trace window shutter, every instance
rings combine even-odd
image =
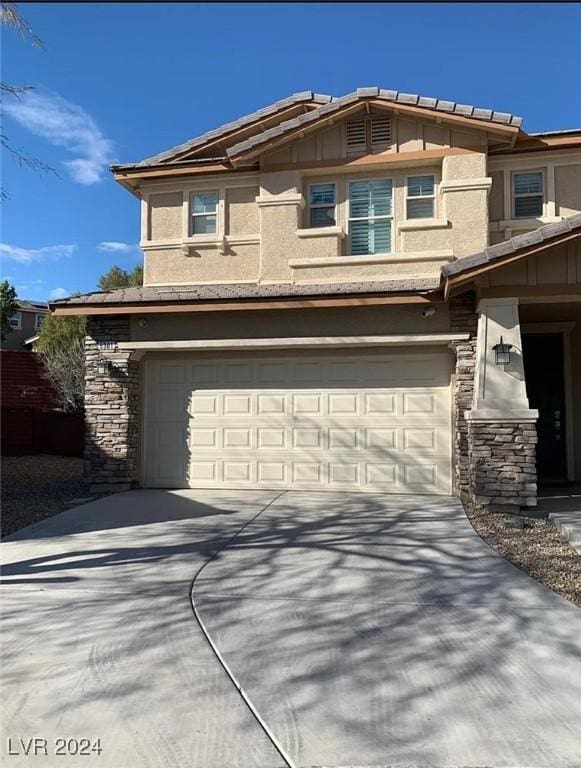
[[[346,145],[348,151],[365,150],[366,148],[366,127],[364,119],[359,119],[357,120],[351,120],[346,122]]]
[[[372,147],[391,144],[391,118],[382,116],[383,117],[373,117],[371,120],[371,139]]]

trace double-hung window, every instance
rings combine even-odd
[[[16,311],[9,319],[10,327],[14,330],[21,330],[22,326],[22,322],[21,321],[22,315],[20,311]]]
[[[385,253],[391,253],[393,205],[393,183],[391,179],[380,179],[367,181],[355,181],[349,183],[349,221],[350,247],[352,255],[361,255]]]
[[[219,196],[217,191],[195,192],[191,198],[191,235],[217,234],[217,220]]]
[[[45,319],[45,315],[43,314],[37,313],[35,316],[35,324],[34,326],[35,330],[39,330],[41,327]]]
[[[311,184],[309,188],[309,225],[311,228],[332,226],[336,225],[336,215],[335,211],[336,201],[336,189],[334,183],[322,183],[318,184]]]
[[[543,215],[544,192],[543,187],[543,171],[536,171],[534,172],[517,172],[513,174],[513,208],[514,218],[537,218]]]
[[[435,207],[435,179],[433,175],[416,176],[408,177],[407,184],[406,215],[406,219],[414,219],[433,218]]]

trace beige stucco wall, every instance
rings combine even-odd
[[[422,305],[394,305],[367,307],[293,309],[262,311],[203,312],[167,314],[147,314],[147,328],[139,327],[139,315],[131,316],[131,339],[137,341],[185,340],[198,339],[219,339],[334,336],[379,334],[394,335],[408,333],[432,333],[449,331],[448,304],[436,304],[436,313],[430,317],[422,317]]]
[[[241,187],[226,190],[226,210],[225,214],[226,220],[226,235],[244,235],[259,234],[260,228],[259,211],[256,199],[259,193],[259,187]]]
[[[215,246],[201,246],[189,249],[188,256],[180,248],[147,250],[144,257],[144,285],[159,284],[185,284],[221,282],[254,281],[258,279],[259,269],[259,244],[236,244],[227,246],[225,254],[221,254]]]
[[[344,281],[438,275],[441,264],[448,260],[450,250],[457,259],[487,246],[487,189],[465,187],[473,179],[483,179],[486,174],[486,158],[482,152],[470,152],[462,155],[447,156],[441,162],[404,168],[354,172],[350,169],[336,169],[333,174],[314,174],[299,170],[266,171],[259,175],[259,185],[223,187],[226,253],[221,253],[217,245],[205,243],[195,248],[188,242],[190,256],[184,256],[179,247],[183,241],[183,191],[150,193],[150,230],[152,239],[175,241],[175,247],[171,248],[165,243],[145,249],[145,283],[231,282],[240,280],[291,281]],[[380,263],[367,264],[350,260],[348,209],[348,185],[351,180],[387,177],[393,180],[392,253]],[[308,185],[314,181],[334,181],[337,189],[337,224],[343,232],[322,236],[299,236],[298,230],[308,228]],[[426,226],[429,222],[406,221],[406,188],[408,175],[434,174],[437,188],[433,225]],[[335,263],[306,264],[307,260],[335,259]],[[455,181],[459,188],[443,191],[446,181]],[[236,238],[254,237],[260,242],[242,243]],[[336,142],[340,134],[327,131]],[[427,251],[430,259],[420,258]]]
[[[555,168],[555,178],[557,209],[557,213],[562,216],[569,216],[581,212],[581,164],[577,165],[563,166]]]
[[[181,235],[182,230],[183,214],[183,195],[180,190],[179,192],[168,192],[152,194],[149,199],[149,239],[155,240],[167,239]]]

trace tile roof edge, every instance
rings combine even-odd
[[[442,266],[441,271],[444,278],[459,275],[478,266],[499,261],[505,256],[513,254],[525,249],[532,245],[546,243],[550,246],[550,241],[574,231],[578,230],[581,237],[581,212],[557,222],[552,222],[525,233],[517,235],[509,239],[493,245],[455,261]]]
[[[221,125],[187,141],[155,155],[147,158],[135,164],[137,166],[143,166],[156,165],[171,156],[188,150],[224,135],[232,131],[250,124],[262,118],[274,115],[281,110],[294,105],[303,103],[326,104],[331,102],[334,97],[326,94],[322,94],[311,91],[304,91],[295,93],[283,99],[279,100],[237,119]]]

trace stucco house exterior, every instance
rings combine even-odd
[[[375,87],[337,98],[309,92],[299,93],[139,163],[113,166],[114,178],[141,201],[141,245],[144,255],[144,286],[52,302],[54,313],[88,315],[86,349],[87,476],[94,486],[278,488],[456,495],[505,510],[536,505],[538,483],[581,481],[581,130],[527,135],[519,116]]]

